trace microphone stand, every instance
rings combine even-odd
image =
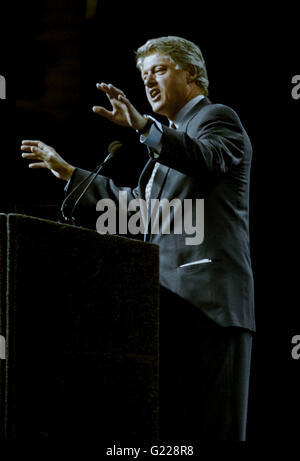
[[[123,145],[118,141],[113,141],[108,148],[109,153],[102,163],[99,165],[85,178],[67,195],[62,204],[60,211],[60,217],[59,222],[63,222],[68,224],[75,225],[75,221],[74,214],[76,208],[78,204],[92,184],[104,166],[115,154]],[[71,209],[70,213],[65,214],[66,205],[70,198],[75,195],[79,188],[83,186],[87,182],[86,186],[84,188],[75,201]]]

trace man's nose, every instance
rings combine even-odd
[[[156,81],[154,75],[150,74],[146,76],[145,79],[144,83],[146,87],[150,88],[154,86],[156,83]]]

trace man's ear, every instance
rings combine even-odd
[[[187,83],[191,83],[196,80],[197,75],[196,68],[193,64],[189,64],[186,69],[187,73]]]

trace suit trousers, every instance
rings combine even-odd
[[[244,441],[246,437],[246,428],[250,372],[252,339],[252,332],[238,327],[222,327],[206,316],[197,308],[161,286],[160,326],[160,442],[215,441]]]

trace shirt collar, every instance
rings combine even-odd
[[[176,115],[173,121],[169,121],[170,126],[173,122],[177,130],[178,128],[178,127],[183,120],[186,114],[200,101],[205,97],[205,96],[201,94],[196,96],[183,106]]]

